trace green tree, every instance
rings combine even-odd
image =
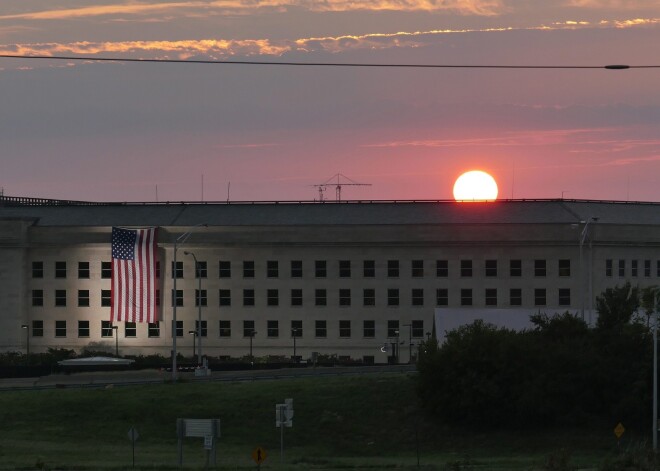
[[[596,304],[598,315],[596,329],[603,330],[615,329],[630,323],[640,304],[639,287],[633,287],[629,282],[620,287],[608,288],[601,295],[596,297]]]

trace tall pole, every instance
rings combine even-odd
[[[196,338],[195,338],[197,334],[196,331],[192,330],[188,332],[193,338],[193,357],[196,356]]]
[[[112,330],[113,329],[116,343],[115,354],[116,357],[119,357],[118,348],[118,326],[112,326]]]
[[[194,259],[196,275],[198,279],[198,294],[197,298],[198,310],[197,334],[197,344],[198,366],[202,367],[202,314],[201,291],[201,271],[196,257],[194,253],[190,252],[184,252],[185,255],[191,255]]]
[[[581,311],[582,320],[585,321],[585,298],[588,291],[589,301],[589,313],[588,324],[591,325],[592,319],[592,309],[593,295],[592,291],[593,287],[592,277],[593,265],[593,252],[592,237],[589,238],[590,261],[588,269],[588,289],[585,288],[584,263],[583,249],[585,241],[589,235],[589,225],[593,222],[598,221],[599,217],[591,217],[586,223],[580,235],[579,246],[579,275],[580,279],[581,301],[582,306]]]
[[[409,359],[408,364],[412,364],[412,324],[404,324],[403,327],[408,327],[409,331],[409,345],[408,343],[409,349]]]
[[[657,452],[658,438],[658,371],[657,350],[658,348],[657,335],[658,311],[654,301],[654,313],[653,336],[653,422],[652,426],[653,448],[654,452]]]
[[[21,328],[26,330],[26,363],[29,364],[30,346],[30,341],[29,326],[30,325],[25,324],[21,325]]]
[[[297,328],[293,328],[292,330],[293,342],[293,359],[294,365],[296,362],[296,339],[298,330]]]

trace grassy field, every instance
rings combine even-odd
[[[572,463],[583,469],[593,469],[605,456],[616,452],[617,445],[612,430],[570,431],[555,430],[542,433],[468,433],[432,425],[415,406],[414,377],[404,374],[340,378],[313,378],[233,383],[178,383],[95,389],[61,389],[0,393],[0,469],[48,469],[53,470],[132,469],[132,448],[127,433],[134,426],[140,435],[135,448],[136,469],[177,469],[177,443],[175,422],[177,418],[221,418],[222,430],[217,456],[219,469],[257,469],[250,452],[257,446],[264,448],[269,456],[260,468],[274,470],[341,469],[540,470],[548,460],[570,454]],[[284,430],[284,462],[280,455],[280,432],[275,427],[275,405],[290,397],[294,399],[293,427]],[[204,469],[204,456],[202,438],[190,438],[185,441],[184,468]]]

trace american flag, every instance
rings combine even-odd
[[[158,313],[156,307],[157,280],[156,276],[157,254],[157,228],[141,229],[126,229],[112,227],[112,286],[111,321],[142,322],[154,323],[158,322]]]

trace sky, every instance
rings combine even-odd
[[[93,201],[303,201],[336,198],[336,185],[316,186],[329,182],[364,184],[342,186],[342,200],[451,200],[454,181],[467,170],[490,172],[499,185],[499,198],[529,199],[542,198],[660,201],[660,67],[621,70],[560,68],[550,69],[354,67],[100,61],[0,58],[0,185],[5,195]],[[2,0],[0,7],[0,54],[68,57],[319,63],[508,66],[660,66],[660,8],[660,0],[181,0],[168,1]]]

